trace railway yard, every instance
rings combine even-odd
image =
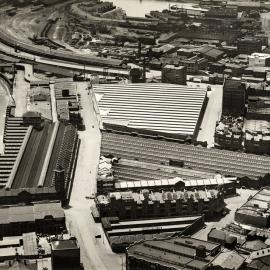
[[[11,269],[11,265],[34,263],[38,270],[48,258],[39,250],[33,250],[35,262],[27,257],[20,261],[20,244],[5,243],[6,236],[17,238],[34,231],[40,237],[54,237],[59,243],[68,232],[71,241],[77,242],[75,254],[63,247],[63,257],[77,265],[71,269],[107,270],[167,269],[200,270],[269,270],[269,268],[253,268],[256,263],[269,260],[270,217],[269,213],[270,149],[269,79],[270,55],[266,25],[268,5],[264,2],[257,9],[221,1],[197,1],[180,7],[177,3],[164,10],[152,10],[143,17],[132,17],[122,8],[111,2],[74,0],[20,0],[12,2],[0,0],[0,215],[8,212],[9,218],[0,220],[0,269]],[[59,254],[54,250],[62,247],[58,244],[49,246],[52,256]],[[50,257],[47,269],[58,269]],[[259,248],[246,248],[256,242]],[[231,256],[230,260],[223,260],[223,256]],[[15,246],[16,253],[10,253]]]

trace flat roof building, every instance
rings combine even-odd
[[[269,228],[270,226],[270,209],[269,205],[270,197],[270,187],[266,187],[262,189],[252,197],[248,199],[248,201],[241,206],[235,213],[235,221],[241,224],[248,225],[252,228]]]
[[[65,226],[65,216],[60,201],[48,201],[46,202],[36,202],[29,204],[23,204],[4,206],[0,207],[0,236],[22,235],[22,233],[33,232],[49,234],[61,233]]]
[[[222,111],[223,115],[242,116],[244,115],[245,107],[245,99],[246,95],[245,86],[240,80],[226,79],[224,83],[223,90]]]
[[[179,238],[176,238],[160,240],[154,240],[146,241],[132,245],[127,250],[127,255],[126,266],[127,270],[148,269],[152,269],[151,266],[155,267],[155,269],[159,269],[170,270],[174,269],[181,270],[203,270],[207,269],[211,262],[220,251],[221,248],[219,244],[188,237],[183,237]]]

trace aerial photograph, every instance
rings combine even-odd
[[[270,270],[270,0],[0,0],[0,270]]]

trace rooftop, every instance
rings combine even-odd
[[[224,252],[221,252],[212,262],[214,266],[220,266],[224,269],[229,270],[238,270],[243,264],[245,260],[245,258],[241,256],[241,255],[234,251],[228,251]]]
[[[174,269],[186,270],[189,269],[205,269],[209,264],[213,258],[213,253],[219,250],[220,245],[205,241],[198,240],[193,238],[188,238],[175,238],[164,240],[151,240],[136,244],[132,245],[128,248],[128,256],[133,257],[158,264],[165,265]],[[206,247],[206,253],[204,257],[197,256],[196,251],[196,247],[201,246]]]
[[[117,200],[131,200],[141,204],[144,200],[148,200],[148,202],[153,201],[157,201],[162,202],[167,201],[175,201],[179,199],[186,200],[193,198],[195,201],[200,200],[209,201],[214,198],[218,198],[219,191],[215,190],[216,189],[210,190],[204,189],[206,190],[190,191],[184,191],[162,192],[153,192],[149,193],[149,191],[145,190],[139,193],[129,191],[123,192],[110,192],[108,196],[100,195],[96,198],[99,204],[109,204],[114,197]]]
[[[52,249],[53,250],[64,250],[73,249],[77,249],[79,248],[78,245],[77,241],[74,239],[75,240],[71,239],[70,239],[68,240],[62,240],[54,241],[51,243]]]
[[[108,85],[97,85],[93,87],[98,101],[98,105],[103,123],[112,123],[131,128],[173,134],[190,135],[194,134],[206,95],[206,88],[202,88],[170,84],[150,83],[144,84],[140,83],[123,85],[118,84]]]

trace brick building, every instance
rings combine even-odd
[[[237,43],[238,54],[245,54],[260,53],[262,50],[262,40],[257,38],[249,37],[245,37],[247,38],[239,39]]]
[[[241,81],[231,79],[227,79],[224,83],[223,90],[222,110],[222,114],[225,115],[239,116],[243,116],[245,111],[245,96],[246,98],[245,87]]]
[[[187,68],[184,66],[166,65],[162,68],[162,83],[170,83],[177,84],[186,85],[186,72]]]
[[[268,187],[267,187],[262,189],[252,197],[248,199],[248,201],[241,206],[235,213],[235,221],[241,224],[243,224],[251,226],[257,228],[269,228],[270,226],[270,209],[269,205],[270,197],[270,188]]]
[[[126,269],[129,270],[136,270],[143,269],[148,270],[152,269],[159,270],[172,270],[176,269],[197,270],[203,270],[208,268],[215,257],[219,254],[221,247],[219,244],[188,237],[183,237],[179,238],[175,238],[159,240],[153,240],[141,242],[130,246],[127,250]]]
[[[223,194],[216,190],[208,190],[195,191],[160,192],[150,192],[146,189],[139,193],[131,192],[113,192],[106,196],[102,195],[97,196],[96,201],[96,205],[101,217],[105,217],[114,216],[119,217],[120,220],[148,218],[172,216],[182,216],[204,214],[207,218],[222,212],[225,206]]]
[[[187,73],[194,74],[198,73],[199,70],[207,68],[206,67],[208,62],[204,57],[200,57],[196,55],[189,58],[185,59],[179,61],[179,64],[186,67],[187,69]]]

